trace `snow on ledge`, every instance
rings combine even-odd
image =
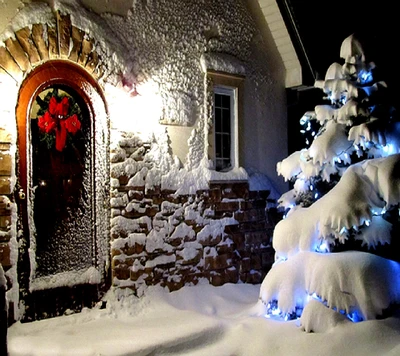
[[[201,67],[203,72],[207,73],[208,70],[212,70],[222,72],[239,75],[245,75],[246,70],[243,63],[235,57],[224,53],[205,53],[201,56],[200,61]]]
[[[89,267],[91,268],[72,271],[64,272],[49,276],[35,278],[32,282],[30,286],[30,291],[41,290],[52,288],[65,287],[72,287],[76,285],[83,284],[99,284],[101,281],[101,273],[94,267]]]
[[[191,170],[187,170],[186,168],[180,168],[176,166],[171,167],[168,173],[162,176],[161,180],[162,182],[162,189],[171,189],[176,190],[176,195],[196,194],[197,190],[208,189],[210,181],[248,181],[249,176],[245,169],[241,167],[235,167],[226,172],[219,172],[211,169],[212,163],[205,158],[200,162],[199,166]]]

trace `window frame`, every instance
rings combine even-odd
[[[221,93],[223,94],[230,93],[231,97],[231,120],[230,167],[219,171],[224,172],[229,171],[240,166],[241,158],[241,151],[243,148],[241,132],[243,132],[243,96],[244,76],[231,74],[222,72],[208,71],[207,75],[210,80],[210,87],[209,89],[212,94],[212,125],[209,130],[208,139],[208,152],[209,158],[213,161],[215,171],[216,169],[215,115],[215,93]]]
[[[214,146],[213,144],[214,152],[214,164],[215,170],[220,171],[228,171],[235,167],[238,160],[237,153],[238,155],[237,148],[238,137],[237,122],[238,111],[237,104],[237,88],[235,88],[224,86],[216,85],[213,89],[213,112]],[[217,107],[216,104],[215,95],[223,95],[229,97],[229,112],[230,116],[229,119],[230,123],[229,132],[224,130],[218,131],[216,129],[216,111]],[[229,146],[229,156],[225,157],[221,151],[221,157],[217,157],[217,150],[218,148],[216,143],[218,134],[222,136],[228,135],[230,140]],[[218,166],[217,161],[219,160],[229,160],[229,165],[226,167],[221,169],[217,169]]]

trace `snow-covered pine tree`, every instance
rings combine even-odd
[[[400,263],[400,250],[391,248],[384,250],[384,246],[392,246],[398,239],[400,188],[400,123],[390,102],[386,83],[376,78],[377,68],[375,64],[367,61],[361,43],[352,35],[343,41],[340,51],[344,64],[333,63],[326,72],[325,80],[316,81],[315,86],[323,91],[328,104],[316,106],[314,111],[306,112],[300,121],[306,130],[318,123],[319,129],[308,148],[295,152],[277,164],[277,171],[285,180],[293,182],[293,189],[281,196],[279,206],[285,210],[285,217],[276,226],[273,236],[273,246],[275,250],[275,263],[263,281],[260,292],[260,302],[266,315],[278,315],[286,319],[302,316],[302,324],[307,331],[316,328],[315,320],[327,319],[360,321],[380,317],[392,306],[400,303]]]

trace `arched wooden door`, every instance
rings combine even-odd
[[[103,286],[107,284],[108,248],[108,198],[108,132],[106,107],[102,93],[97,83],[85,70],[75,63],[60,60],[47,62],[36,68],[21,85],[17,108],[19,159],[19,175],[18,198],[25,243],[20,264],[21,276],[20,284],[25,291],[21,294],[27,307],[25,321],[59,315],[67,309],[79,309],[96,301]]]

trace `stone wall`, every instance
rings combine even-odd
[[[272,231],[280,215],[273,209],[267,209],[269,191],[249,191],[248,181],[218,181],[210,182],[209,189],[201,190],[191,195],[176,195],[174,191],[161,189],[159,185],[148,189],[145,185],[133,186],[128,182],[138,182],[138,175],[144,180],[153,167],[152,161],[146,158],[146,148],[140,156],[134,153],[151,145],[135,140],[125,140],[123,146],[113,150],[111,156],[111,178],[118,181],[112,190],[111,203],[112,212],[111,227],[111,246],[113,286],[129,287],[139,296],[147,286],[154,285],[166,286],[172,291],[184,286],[197,284],[201,280],[206,280],[215,287],[227,283],[260,283],[274,261],[274,253],[271,245]],[[123,169],[128,163],[131,169]]]
[[[11,179],[12,173],[12,158],[10,153],[11,137],[4,129],[0,128],[0,264],[6,272],[11,266],[10,247],[9,243],[11,238],[11,233],[12,207],[12,195],[11,197],[12,189]]]

